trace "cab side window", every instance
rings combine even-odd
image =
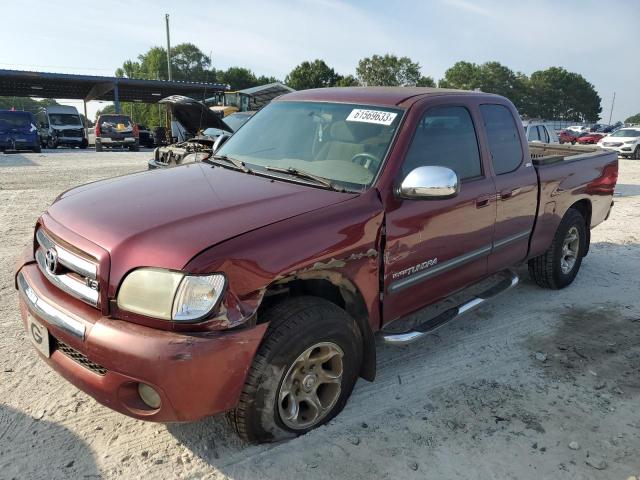
[[[523,155],[517,128],[514,118],[509,109],[502,105],[494,104],[486,104],[480,106],[492,158],[492,162],[494,170],[497,175],[508,173],[517,169],[522,162]]]
[[[417,167],[426,166],[445,166],[455,171],[459,178],[463,180],[481,176],[482,172],[480,157],[476,133],[469,111],[463,107],[457,106],[453,107],[436,107],[428,110],[418,124],[417,128],[402,167],[402,173],[403,177]]]

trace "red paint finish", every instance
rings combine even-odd
[[[265,324],[235,332],[220,334],[184,334],[159,330],[101,316],[98,311],[78,301],[75,305],[63,294],[47,283],[35,264],[24,266],[21,271],[37,294],[86,319],[88,328],[85,341],[81,341],[51,325],[46,325],[53,336],[86,355],[90,360],[106,368],[108,374],[101,376],[80,365],[66,355],[56,350],[46,362],[66,379],[108,407],[133,417],[162,422],[197,420],[213,413],[229,410],[236,404],[248,370],[266,328]],[[158,410],[150,410],[136,397],[137,382],[144,382],[154,387],[161,395],[162,405]],[[20,308],[23,321],[26,327],[26,306],[21,299]]]
[[[329,285],[340,293],[331,299],[344,304],[356,317],[368,343],[364,352],[375,370],[372,334],[385,323],[417,310],[503,268],[515,265],[546,250],[565,211],[577,202],[590,212],[591,227],[603,221],[609,212],[617,174],[616,154],[606,152],[575,161],[570,160],[533,168],[522,129],[519,125],[524,160],[514,172],[495,176],[479,106],[485,102],[506,105],[520,126],[513,104],[496,95],[435,89],[384,88],[350,88],[296,91],[277,100],[339,102],[398,107],[405,110],[398,131],[378,178],[365,193],[343,193],[250,175],[203,163],[121,177],[82,186],[62,194],[37,223],[61,244],[96,258],[101,296],[98,308],[93,308],[50,285],[33,262],[33,249],[26,251],[18,268],[39,296],[82,319],[87,330],[84,342],[48,324],[51,334],[109,371],[101,378],[57,350],[47,361],[61,375],[111,408],[134,417],[160,421],[191,420],[233,409],[267,325],[259,323],[260,305],[287,286]],[[459,195],[448,200],[402,200],[395,194],[403,162],[418,121],[429,108],[446,105],[467,107],[476,129],[483,172],[481,177],[462,182]],[[194,274],[224,272],[228,283],[219,307],[207,320],[195,325],[176,324],[119,311],[115,305],[116,291],[129,270],[145,266],[182,270]],[[403,290],[391,292],[393,284],[410,268],[435,258],[439,265],[482,248],[487,254]],[[135,391],[136,381],[150,384],[160,392],[162,406],[157,412],[145,409]],[[533,232],[499,250],[492,247],[503,238],[527,231]],[[26,322],[26,307],[21,299],[21,314]]]

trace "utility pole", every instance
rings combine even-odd
[[[169,14],[165,14],[166,26],[167,48],[167,60],[168,76],[168,80],[171,81],[172,79],[171,64],[170,43],[169,19]]]
[[[613,110],[615,101],[616,92],[614,92],[613,95],[612,103],[610,112],[609,121],[609,125],[611,125],[612,115]]]

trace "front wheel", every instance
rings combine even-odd
[[[529,274],[539,286],[552,289],[561,289],[571,284],[575,278],[580,268],[583,256],[587,250],[588,242],[586,221],[578,210],[572,208],[567,211],[557,230],[551,245],[544,254],[532,259],[528,263]]]
[[[637,145],[635,149],[632,158],[636,160],[640,160],[640,145]]]
[[[303,434],[329,421],[343,409],[356,382],[362,359],[362,337],[355,320],[339,307],[321,298],[304,296],[289,299],[267,310],[263,319],[269,323],[269,327],[248,374],[238,405],[230,417],[239,435],[246,440],[256,442],[274,441]]]

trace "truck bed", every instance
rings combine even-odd
[[[553,144],[544,144],[535,142],[529,144],[531,160],[538,176],[539,192],[537,217],[530,242],[529,257],[534,257],[544,252],[549,246],[563,215],[572,206],[579,205],[591,229],[605,220],[611,208],[613,196],[613,185],[608,183],[613,171],[617,178],[617,153],[609,151],[593,146],[576,146]],[[581,162],[578,167],[575,162]]]
[[[582,160],[603,154],[608,152],[596,146],[590,145],[576,145],[554,144],[548,144],[536,142],[529,142],[529,150],[533,165],[539,166],[551,164],[559,162]]]

